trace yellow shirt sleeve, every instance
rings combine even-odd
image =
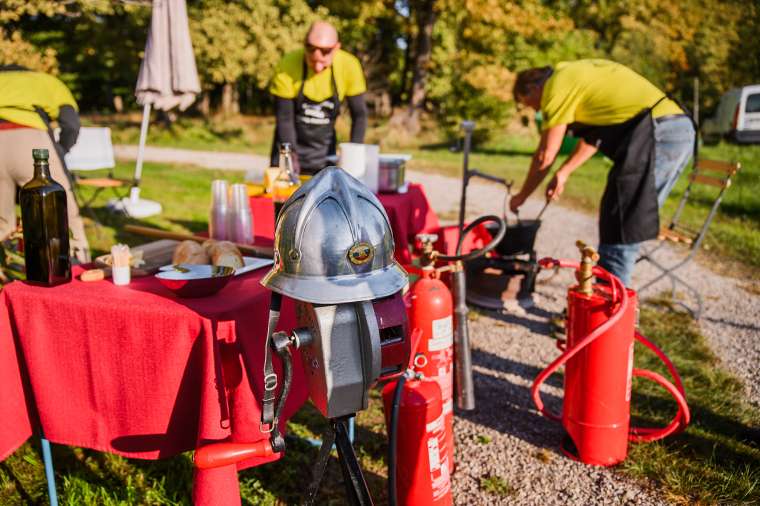
[[[296,82],[300,83],[302,70],[299,63],[303,60],[302,52],[300,59],[293,53],[289,53],[283,57],[276,67],[275,74],[271,82],[269,90],[271,94],[281,98],[290,99],[294,99],[298,92]]]
[[[343,71],[344,91],[344,95],[349,97],[359,95],[367,91],[365,78],[361,64],[357,57],[348,53],[344,53],[346,57]]]
[[[541,105],[541,109],[544,119],[543,130],[559,125],[575,123],[576,115],[576,111],[581,101],[581,95],[578,91],[577,87],[565,80],[559,79],[560,75],[554,75],[547,81],[542,94]]]
[[[0,73],[0,118],[18,124],[42,130],[47,129],[45,124],[35,110],[35,106],[42,108],[52,120],[57,120],[61,106],[69,105],[78,110],[77,104],[72,94],[65,84],[55,77],[44,73],[31,71],[9,71]]]

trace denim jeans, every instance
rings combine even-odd
[[[658,207],[662,206],[692,155],[694,146],[695,132],[691,121],[687,116],[669,119],[659,123],[655,122],[654,128],[655,146],[654,175],[658,201]],[[626,286],[630,286],[632,272],[638,255],[640,243],[631,244],[599,244],[600,261],[599,265],[619,277]]]

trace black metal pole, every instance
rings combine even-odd
[[[454,369],[455,379],[455,400],[458,408],[463,410],[470,411],[475,409],[475,398],[468,324],[468,309],[466,303],[466,282],[463,262],[456,262],[455,267],[451,275],[452,288],[454,304],[454,324],[455,328],[454,337],[455,359]]]
[[[344,483],[349,504],[357,506],[372,506],[373,504],[371,496],[356,455],[350,441],[346,424],[346,419],[332,420],[335,436],[335,443],[344,478]]]
[[[463,179],[459,215],[459,221],[458,226],[460,237],[464,226],[466,207],[466,200],[467,188],[470,176],[469,165],[469,155],[471,148],[471,140],[473,131],[475,126],[475,122],[467,120],[464,120],[461,125],[465,134],[463,152]]]

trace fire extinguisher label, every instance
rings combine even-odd
[[[432,489],[433,500],[437,500],[446,494],[450,492],[450,481],[449,466],[446,448],[444,417],[442,413],[438,418],[426,425],[428,454],[429,460],[429,467]]]
[[[440,455],[437,438],[435,437],[430,437],[428,440],[428,448],[429,464],[431,473],[440,468]]]
[[[632,382],[634,359],[634,344],[633,341],[630,345],[628,355],[627,375],[626,390],[625,401],[630,402],[632,390]]]
[[[448,316],[444,318],[435,320],[432,321],[432,333],[428,343],[428,347],[429,351],[439,351],[453,346],[453,327],[452,316]]]

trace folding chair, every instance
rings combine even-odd
[[[660,271],[659,275],[638,288],[638,293],[642,292],[664,278],[669,278],[671,285],[671,296],[675,302],[687,309],[695,319],[699,319],[702,311],[703,305],[702,297],[698,290],[678,276],[675,271],[691,261],[696,254],[716,213],[725,192],[731,183],[731,178],[740,170],[740,163],[701,159],[696,162],[692,172],[689,177],[689,182],[669,225],[661,229],[658,238],[659,244],[651,250],[645,252],[637,259],[637,263],[644,259]],[[691,229],[681,223],[681,215],[692,193],[692,189],[695,184],[718,188],[718,193],[704,222],[698,230]],[[664,246],[668,241],[689,246],[689,252],[686,258],[670,266],[666,266],[654,258],[653,254]],[[681,285],[693,295],[697,302],[697,308],[696,312],[684,303],[676,300],[676,285]]]
[[[115,162],[110,129],[105,127],[82,127],[77,142],[65,156],[65,162],[66,168],[71,175],[73,190],[81,209],[89,215],[99,227],[100,224],[94,212],[90,206],[101,193],[105,190],[111,189],[118,198],[125,197],[131,184],[131,180],[121,179],[114,177],[113,172]],[[103,170],[108,169],[106,177],[85,177],[82,172]],[[82,193],[82,188],[91,188],[95,191],[87,199]]]

